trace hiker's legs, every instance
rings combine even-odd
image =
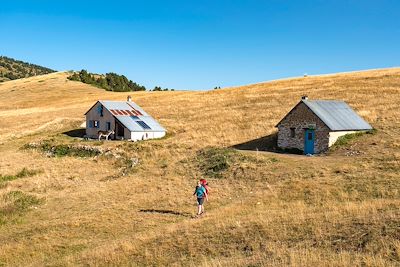
[[[198,206],[198,213],[196,214],[200,215],[203,211],[204,213],[204,206],[203,208],[204,198],[197,198]]]

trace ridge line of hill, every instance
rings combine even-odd
[[[47,74],[55,72],[55,70],[42,66],[35,64],[30,63],[23,61],[4,56],[0,56],[0,82],[2,82],[10,80],[14,80],[24,78],[31,77],[43,74]]]
[[[300,79],[305,78],[320,78],[332,76],[338,76],[356,74],[361,74],[369,72],[385,71],[392,70],[400,69],[400,66],[392,66],[394,67],[380,68],[375,68],[371,69],[359,70],[340,72],[335,73],[313,74],[306,74],[306,76],[295,76],[280,78],[269,80],[258,82],[251,83],[240,85],[230,86],[221,88],[222,90],[227,89],[231,89],[250,86],[265,84],[284,81],[288,81]]]

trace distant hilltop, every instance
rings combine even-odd
[[[75,72],[70,70],[68,80],[77,81],[95,86],[96,87],[104,89],[108,91],[124,92],[133,91],[145,91],[146,87],[130,80],[125,76],[111,72],[104,74],[106,75],[91,73],[83,69],[80,71]],[[14,80],[53,73],[58,71],[49,68],[34,64],[29,63],[4,56],[0,56],[0,83],[7,81]],[[156,85],[151,91],[174,91],[174,89],[164,88]]]
[[[34,64],[29,63],[4,56],[0,56],[0,82],[24,78],[56,72],[55,70]]]

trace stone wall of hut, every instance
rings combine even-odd
[[[287,116],[284,120],[279,123],[278,128],[278,147],[285,149],[296,149],[304,151],[305,135],[305,130],[311,128],[315,129],[314,153],[320,153],[326,151],[329,147],[329,135],[330,131],[328,127],[303,103],[299,103]],[[294,128],[295,133],[294,137],[291,136],[291,128]]]

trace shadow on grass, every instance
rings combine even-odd
[[[303,151],[296,149],[282,149],[277,146],[278,134],[279,133],[275,132],[271,134],[260,138],[248,141],[244,143],[237,144],[232,146],[232,148],[239,150],[254,151],[265,151],[277,153],[294,154],[302,155]]]
[[[231,147],[240,150],[260,151],[281,152],[279,148],[277,146],[277,138],[278,136],[276,131],[275,133],[256,139],[248,141],[244,143],[237,144]]]
[[[169,210],[151,209],[142,209],[138,211],[140,212],[151,213],[167,214],[180,216],[189,217],[191,216],[191,214],[182,212],[175,211]]]
[[[84,137],[86,134],[86,129],[75,129],[73,130],[72,130],[64,132],[62,133],[64,134],[71,137],[75,137],[84,138]]]

